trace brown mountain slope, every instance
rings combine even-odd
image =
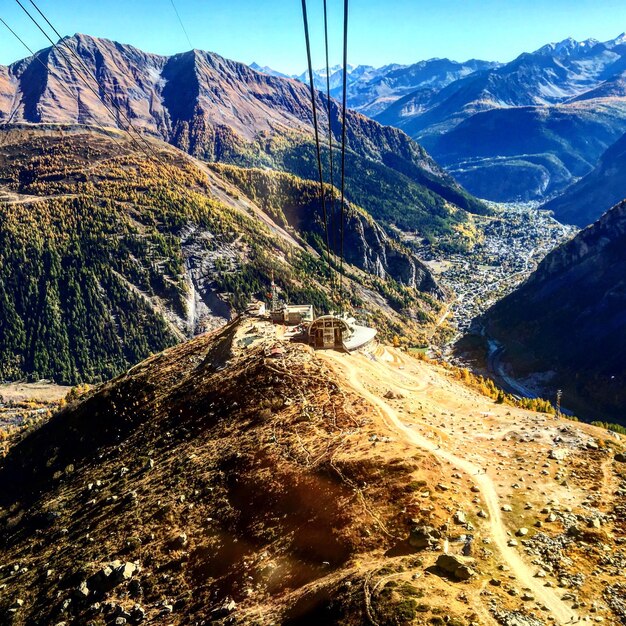
[[[74,35],[56,48],[49,48],[0,71],[0,90],[8,94],[0,100],[0,109],[5,120],[11,117],[14,122],[100,124],[129,129],[129,119],[137,130],[168,142],[199,158],[241,165],[261,165],[287,171],[307,179],[316,179],[310,97],[306,86],[298,81],[266,75],[212,53],[195,50],[169,57],[145,53],[133,47],[83,35]],[[486,207],[459,187],[422,148],[401,131],[381,125],[351,110],[347,119],[348,170],[348,197],[376,217],[392,223],[406,212],[404,228],[424,230],[438,217],[457,223],[460,219],[451,208],[455,206],[464,211],[485,212]],[[340,138],[340,106],[333,100],[331,104],[332,130],[336,140]],[[328,128],[327,107],[322,95],[317,94],[322,135]],[[82,60],[87,70],[82,69],[68,51],[70,47]],[[449,224],[439,224],[442,234],[450,234]],[[324,158],[328,159],[324,142]],[[106,106],[96,95],[100,94]]]
[[[626,489],[626,472],[606,432],[496,404],[454,381],[452,372],[415,360],[391,349],[374,349],[370,355],[314,355],[307,347],[280,343],[271,326],[254,318],[168,350],[95,391],[13,445],[0,466],[0,615],[6,624],[80,624],[147,623],[288,624],[471,625],[565,623],[570,617],[588,616],[591,603],[600,601],[593,615],[618,620],[623,546],[614,541],[624,530],[623,504],[611,494]],[[465,543],[459,536],[473,535],[472,557],[456,578],[436,565],[447,543],[456,560]],[[580,608],[572,607],[557,582],[578,600]],[[520,526],[531,529],[524,538],[511,539]],[[268,356],[277,343],[284,351],[279,359]]]

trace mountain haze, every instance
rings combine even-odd
[[[434,58],[408,65],[391,64],[378,68],[366,65],[348,66],[347,91],[347,99],[349,107],[373,118],[400,98],[417,90],[423,90],[427,93],[434,93],[449,84],[474,72],[498,67],[498,63],[473,59],[462,63],[446,59]],[[331,96],[340,99],[342,95],[343,67],[335,66],[330,69]],[[314,71],[314,85],[321,91],[326,91],[326,68]],[[308,71],[294,77],[308,85]],[[280,74],[268,68],[262,70],[270,74]]]

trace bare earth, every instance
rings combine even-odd
[[[4,398],[4,402],[22,402],[26,401],[57,402],[66,396],[72,387],[45,383],[11,383],[0,385],[0,398]]]
[[[530,529],[527,539],[533,535],[536,521],[545,519],[546,505],[574,512],[588,503],[589,494],[585,484],[564,486],[558,482],[566,470],[561,467],[566,461],[549,458],[551,449],[562,447],[564,456],[595,446],[596,437],[608,438],[607,433],[589,426],[569,423],[553,417],[499,405],[452,380],[445,369],[421,362],[392,348],[376,346],[367,353],[347,355],[329,351],[320,354],[325,361],[342,375],[349,386],[379,409],[381,429],[391,430],[397,440],[433,455],[450,469],[459,480],[451,482],[452,488],[467,497],[470,485],[477,498],[472,501],[476,511],[482,508],[482,519],[477,519],[477,536],[499,553],[499,561],[505,565],[510,580],[533,599],[522,604],[525,609],[561,625],[588,619],[572,608],[572,602],[562,599],[566,592],[555,583],[546,581],[545,574],[524,555],[524,547],[514,537],[521,527]],[[602,465],[601,495],[611,498],[616,479],[610,473],[610,457]],[[576,430],[576,444],[559,444],[563,430]],[[400,397],[393,399],[384,398],[390,390]],[[458,508],[464,507],[463,498],[459,498]],[[547,524],[546,534],[555,531]],[[512,511],[501,511],[508,504]]]

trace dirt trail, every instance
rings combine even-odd
[[[504,560],[523,587],[530,589],[537,602],[546,606],[556,623],[565,625],[571,623],[578,618],[577,614],[561,600],[553,589],[545,587],[542,579],[534,577],[534,569],[523,560],[516,548],[507,545],[510,538],[501,515],[500,501],[494,484],[490,477],[482,472],[482,468],[475,464],[442,448],[405,425],[394,408],[382,398],[368,390],[366,386],[387,385],[398,387],[399,373],[406,381],[412,377],[409,373],[390,367],[390,363],[396,364],[402,360],[398,353],[385,349],[383,353],[379,351],[375,361],[363,354],[345,355],[329,351],[323,354],[324,358],[339,367],[354,390],[380,409],[389,426],[409,442],[445,461],[468,474],[479,488],[488,511],[491,538]],[[424,381],[414,378],[415,388],[424,389]]]

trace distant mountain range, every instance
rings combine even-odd
[[[544,374],[545,385],[553,392],[560,387],[564,392],[564,404],[584,417],[604,421],[617,421],[626,425],[624,410],[626,403],[626,311],[626,201],[614,207],[573,239],[548,255],[523,286],[499,302],[483,316],[488,336],[499,341],[505,348],[503,359],[518,377],[538,373]]]
[[[475,72],[498,67],[500,63],[477,60],[471,60],[461,63],[447,59],[434,58],[409,65],[390,64],[377,68],[367,65],[347,66],[347,95],[349,107],[371,117],[380,113],[400,98],[422,88],[436,91],[459,79]],[[341,98],[342,92],[343,68],[339,64],[329,68],[331,97]],[[321,91],[326,91],[327,86],[326,69],[322,68],[313,71],[314,86]],[[286,77],[285,75],[271,68],[254,63],[249,67],[270,75]],[[308,70],[300,74],[290,77],[309,84]]]
[[[350,67],[348,79],[348,105],[384,124],[400,128],[424,145],[447,170],[472,193],[483,198],[499,201],[541,200],[552,198],[592,171],[601,155],[626,132],[626,35],[604,42],[593,39],[578,42],[571,38],[548,44],[531,53],[525,53],[506,64],[475,60],[459,63],[445,59],[432,59],[411,65],[391,65],[380,68],[365,66]],[[341,68],[332,68],[331,92],[334,97],[341,96]],[[325,91],[325,69],[315,72],[315,84]],[[301,81],[308,80],[305,73],[297,77]]]
[[[394,103],[375,117],[380,122],[401,128],[420,141],[471,191],[481,197],[503,201],[539,199],[555,195],[592,170],[602,153],[626,131],[626,104],[624,82],[626,67],[626,37],[622,36],[603,43],[592,40],[577,42],[571,39],[545,46],[533,53],[527,53],[504,65],[471,74],[435,91],[419,89]]]

